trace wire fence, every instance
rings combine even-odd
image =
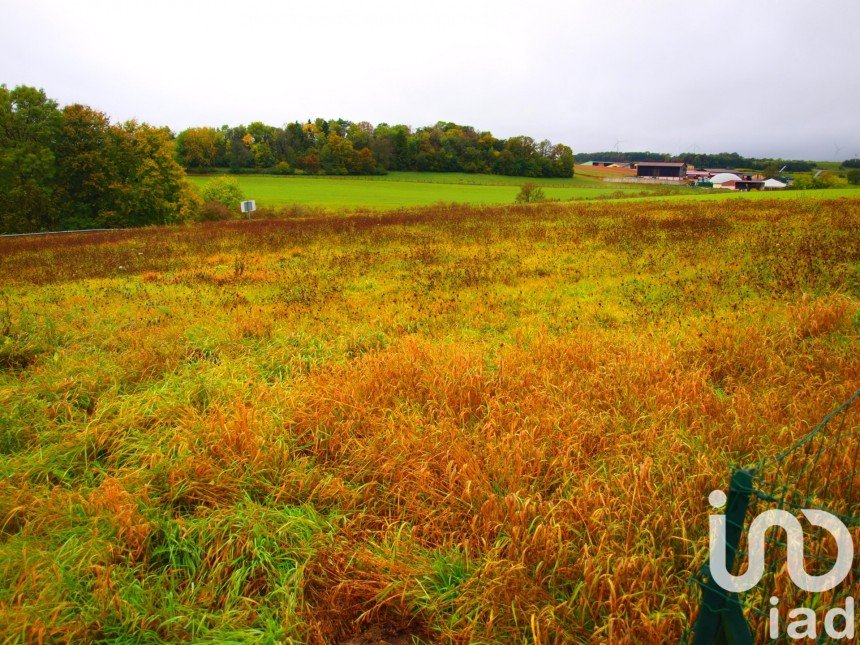
[[[746,539],[752,521],[766,511],[776,508],[802,519],[804,509],[823,510],[839,519],[848,529],[854,544],[860,543],[860,419],[859,389],[800,440],[779,454],[762,460],[753,466],[733,470],[725,511],[726,569],[736,575],[749,560],[751,546]],[[708,564],[704,564],[693,580],[701,591],[700,610],[695,623],[682,640],[700,645],[718,643],[797,642],[792,636],[809,631],[804,628],[791,634],[788,627],[799,615],[789,615],[794,608],[809,608],[815,615],[815,642],[830,642],[832,638],[823,627],[831,608],[846,608],[860,587],[860,574],[855,553],[848,576],[831,590],[813,593],[802,590],[792,582],[788,565],[787,531],[772,529],[766,532],[764,574],[756,585],[744,593],[730,593],[717,584]],[[804,570],[810,575],[823,575],[834,569],[839,551],[836,541],[828,530],[805,522],[803,536]],[[833,615],[831,633],[849,634],[851,630],[843,617],[841,625]]]

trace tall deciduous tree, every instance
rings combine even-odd
[[[62,125],[62,116],[55,101],[48,98],[42,90],[22,86],[9,90],[3,84],[0,88],[0,229],[7,232],[29,232],[55,229],[57,222],[54,195],[56,183],[55,145]]]
[[[322,146],[320,154],[320,162],[324,171],[331,174],[342,174],[355,173],[357,168],[357,155],[351,142],[347,139],[345,139],[333,131],[330,131],[326,143]]]
[[[107,116],[84,105],[74,104],[63,109],[63,121],[56,147],[58,177],[57,195],[59,226],[64,229],[77,229],[104,225],[100,214],[109,207],[113,188],[120,179],[115,161],[115,139],[112,135],[112,127]]]
[[[182,165],[190,169],[210,168],[214,166],[218,154],[219,144],[223,139],[222,134],[213,128],[200,127],[187,129],[179,133],[176,140],[177,157]]]
[[[118,174],[118,179],[110,193],[109,207],[100,214],[108,226],[133,226],[169,223],[191,219],[195,205],[195,195],[181,167],[174,159],[174,144],[169,130],[131,121],[111,129]]]

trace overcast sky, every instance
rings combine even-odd
[[[233,125],[258,120],[274,125],[317,117],[424,125],[443,120],[468,124],[502,137],[523,134],[569,144],[577,151],[622,150],[737,152],[748,155],[825,160],[860,156],[860,0],[672,2],[658,0],[531,2],[408,1],[292,2],[197,0],[97,1],[0,0],[0,83],[37,85],[62,104],[80,101],[121,120],[134,118],[180,130],[193,125]]]

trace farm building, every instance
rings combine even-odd
[[[736,171],[732,169],[708,168],[706,168],[703,170],[713,176],[720,174],[736,174]]]
[[[760,174],[751,174],[732,169],[720,169],[708,168],[703,170],[713,176],[721,174],[730,174],[737,175],[742,180],[758,180],[764,177]]]
[[[711,176],[710,181],[715,187],[734,188],[734,182],[743,180],[739,175],[727,171],[717,173]],[[727,185],[731,183],[731,186]]]
[[[687,164],[682,162],[639,162],[637,165],[637,177],[648,177],[666,179],[676,179],[680,180],[685,178],[687,170]]]
[[[707,179],[712,175],[706,171],[696,170],[689,170],[689,168],[686,172],[686,177],[689,179],[702,180]]]
[[[751,190],[762,190],[765,186],[765,182],[761,180],[748,179],[733,173],[723,172],[713,176],[710,180],[714,187],[732,190],[748,191]]]
[[[764,187],[765,181],[760,179],[744,179],[735,183],[734,189],[742,191],[757,190],[762,190]]]

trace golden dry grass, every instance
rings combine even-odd
[[[8,641],[117,641],[343,642],[364,635],[443,642],[664,642],[678,639],[696,610],[697,596],[688,579],[707,555],[707,493],[726,483],[730,463],[748,463],[791,444],[860,384],[857,355],[860,320],[860,200],[807,202],[553,204],[479,209],[457,206],[349,217],[247,222],[0,241],[0,440],[2,444],[0,630]]]

